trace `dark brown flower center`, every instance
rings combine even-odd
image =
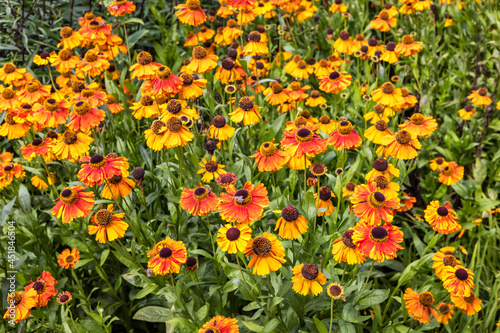
[[[14,72],[16,68],[15,67],[12,63],[8,63],[3,66],[4,73],[5,72],[7,74],[13,73]]]
[[[301,272],[304,278],[308,280],[312,280],[316,279],[319,273],[319,269],[318,268],[315,264],[311,263],[306,263],[302,268]]]
[[[182,104],[177,100],[173,99],[167,103],[167,111],[172,114],[176,114],[182,111]]]
[[[65,260],[67,262],[72,262],[74,259],[75,258],[71,255],[70,255],[66,257]]]
[[[302,128],[297,131],[295,136],[298,142],[308,142],[312,140],[313,136],[313,134],[309,129],[305,128]]]
[[[291,205],[284,208],[283,209],[281,215],[284,220],[288,222],[291,222],[297,220],[299,216],[299,212],[297,208],[294,206]]]
[[[226,237],[229,241],[233,241],[237,240],[240,236],[241,232],[238,228],[234,227],[232,227],[228,229],[226,233]]]
[[[374,227],[370,232],[369,236],[371,240],[377,243],[383,243],[387,241],[389,237],[388,232],[386,229],[380,226],[376,226],[378,227]]]
[[[206,168],[207,172],[212,172],[212,173],[217,171],[218,169],[218,165],[216,161],[210,161],[212,160],[208,161],[207,162],[205,166],[205,170]]]
[[[378,188],[382,189],[386,188],[389,183],[386,177],[382,175],[375,177],[375,179],[374,180]]]
[[[248,41],[251,42],[260,42],[261,40],[261,34],[257,31],[252,31],[249,35],[248,37]]]
[[[214,117],[213,121],[213,125],[217,128],[223,128],[226,124],[225,118],[223,116],[217,115],[219,116]]]
[[[197,59],[203,59],[207,56],[207,52],[206,49],[200,46],[197,46],[193,51],[193,57]]]
[[[277,83],[273,85],[271,89],[274,94],[278,94],[282,92],[283,90],[283,86],[282,88],[281,84]]]
[[[356,247],[352,239],[352,236],[354,232],[354,230],[347,230],[343,233],[342,237],[342,241],[345,246],[350,248],[354,248]]]
[[[86,101],[80,101],[75,104],[74,109],[75,113],[80,116],[84,116],[88,114],[90,111],[90,104]]]
[[[85,55],[85,60],[90,63],[94,62],[98,59],[98,55],[95,51],[91,50],[89,50]]]
[[[259,237],[255,237],[255,238],[252,245],[252,250],[256,255],[260,256],[264,256],[270,253],[272,249],[272,244],[270,240],[262,236],[257,236]]]
[[[350,37],[349,32],[348,32],[344,30],[345,31],[341,31],[339,37],[341,38],[339,39],[346,40]]]
[[[147,52],[141,51],[137,57],[137,62],[141,65],[146,65],[150,64],[153,60],[152,56]]]
[[[463,298],[467,303],[471,304],[475,301],[476,297],[474,292],[471,292],[470,296],[469,297],[465,297]]]
[[[449,312],[450,310],[449,306],[446,304],[442,304],[439,306],[439,310],[440,314],[445,314]]]
[[[333,71],[335,72],[331,72],[329,75],[329,77],[331,80],[335,80],[339,78],[340,76],[340,75],[337,71]]]
[[[443,264],[444,266],[448,266],[455,267],[457,263],[457,262],[456,258],[452,255],[445,255],[443,259]]]
[[[168,258],[173,255],[171,254],[173,253],[171,249],[167,247],[165,247],[161,249],[159,253],[159,256],[164,259]]]
[[[234,195],[234,202],[239,205],[244,205],[248,204],[251,200],[252,199],[252,195],[246,190],[245,189],[241,189],[241,190],[236,191]]]
[[[69,300],[69,296],[67,295],[62,295],[59,299],[60,302],[63,303],[67,302]]]
[[[63,135],[63,141],[66,145],[70,145],[76,143],[78,138],[77,139],[77,134],[71,131],[66,131]]]
[[[461,281],[465,281],[467,280],[469,275],[467,271],[465,269],[461,268],[460,268],[455,271],[455,276]]]
[[[427,307],[431,305],[434,301],[434,299],[431,293],[429,292],[424,292],[419,295],[419,302],[422,306]]]
[[[33,140],[32,143],[33,146],[38,146],[42,144],[43,142],[44,141],[38,138],[37,138]]]
[[[238,105],[239,107],[240,108],[245,111],[249,111],[253,109],[254,105],[254,104],[253,100],[249,97],[242,97],[240,100]]]
[[[402,39],[403,44],[412,44],[414,42],[414,38],[410,35],[405,35]]]
[[[173,117],[167,120],[166,126],[170,132],[177,132],[181,130],[183,125],[181,120],[179,118]]]
[[[379,18],[385,21],[389,19],[390,17],[389,13],[386,10],[382,10],[379,15]]]
[[[480,88],[478,91],[478,94],[481,96],[486,96],[487,92],[488,91],[484,88]]]
[[[448,212],[449,213],[447,208],[443,206],[442,206],[438,208],[437,207],[437,212],[439,216],[445,217],[448,216]]]
[[[14,98],[16,94],[11,88],[5,88],[1,94],[3,99],[6,100],[10,100]]]
[[[393,42],[389,42],[386,46],[386,50],[388,51],[392,51],[391,52],[395,50],[396,44]]]
[[[388,126],[387,122],[381,119],[382,120],[378,120],[375,124],[375,128],[379,131],[382,132],[386,130],[387,130]]]

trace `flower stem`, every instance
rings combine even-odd
[[[372,270],[374,266],[375,261],[372,261],[372,264],[368,273],[368,275],[364,283],[360,293],[356,301],[356,302],[361,298],[365,288],[369,280]]]

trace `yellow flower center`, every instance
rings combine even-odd
[[[16,93],[10,88],[5,88],[2,93],[2,98],[5,100],[10,100],[14,98]]]
[[[207,56],[207,52],[206,49],[200,46],[198,46],[194,48],[193,53],[193,57],[197,59],[203,59]]]
[[[270,253],[272,249],[272,244],[270,240],[262,236],[259,236],[254,239],[252,246],[252,250],[256,255],[260,256],[264,256]]]
[[[8,63],[3,66],[4,73],[5,72],[7,74],[13,73],[14,72],[16,68],[15,67],[12,63]]]
[[[90,63],[94,62],[98,59],[98,55],[95,51],[91,50],[89,50],[85,55],[85,60]]]
[[[409,96],[409,90],[406,88],[401,88],[402,97],[405,97]]]
[[[368,197],[368,202],[370,206],[374,208],[379,209],[385,206],[386,200],[385,196],[380,192],[376,191],[371,193],[370,194]]]
[[[433,295],[429,292],[424,292],[419,295],[419,302],[422,306],[427,307],[431,305],[434,301]]]
[[[337,130],[339,134],[344,135],[348,135],[352,132],[353,128],[352,124],[348,121],[341,121],[339,125]]]
[[[199,9],[201,5],[199,0],[187,0],[186,3],[187,8],[192,11],[198,10]]]
[[[147,65],[151,63],[153,59],[151,55],[147,52],[143,51],[142,52],[141,51],[137,57],[137,62],[141,65]]]
[[[90,12],[86,12],[84,16],[86,20],[92,20],[94,18],[94,14]]]
[[[396,141],[400,144],[403,145],[410,143],[411,139],[411,134],[408,132],[404,130],[400,130],[402,131],[397,132],[395,136]]]
[[[420,125],[424,123],[424,119],[425,119],[423,115],[419,113],[416,113],[412,115],[410,119],[412,123],[412,124],[416,125]]]
[[[237,25],[235,20],[234,19],[230,19],[229,21],[228,19],[227,26],[230,28],[235,28],[236,26]]]
[[[106,209],[101,209],[96,213],[95,218],[96,223],[100,226],[107,226],[112,220],[113,216],[112,212]]]
[[[77,194],[75,190],[71,188],[65,188],[60,194],[59,199],[65,204],[71,205],[72,204],[77,200]]]
[[[81,93],[82,97],[86,98],[90,98],[94,96],[95,95],[95,91],[93,89],[89,88],[84,88],[86,89],[83,89]]]
[[[14,118],[14,115],[10,114],[7,114],[5,118],[5,122],[10,125],[12,125],[16,124],[16,123],[13,118]]]
[[[86,101],[78,101],[74,106],[74,110],[76,114],[80,116],[84,116],[90,112],[90,106],[88,102]]]
[[[260,148],[260,152],[262,155],[267,157],[272,156],[275,154],[276,150],[276,148],[272,142],[266,142],[262,144]]]

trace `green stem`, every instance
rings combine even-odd
[[[364,291],[371,275],[372,270],[374,266],[375,261],[372,261],[372,264],[368,273],[368,275],[364,283],[360,293],[356,301],[357,301],[361,298]]]

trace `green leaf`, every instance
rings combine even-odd
[[[328,330],[324,324],[316,317],[314,317],[314,321],[319,333],[328,333]]]
[[[198,320],[203,321],[206,317],[208,313],[208,305],[206,304],[203,306],[198,310],[197,310],[195,315]]]
[[[253,332],[263,332],[264,327],[262,326],[260,326],[252,322],[246,321],[242,321],[243,324],[249,329]]]
[[[83,260],[79,260],[75,266],[74,269],[81,267],[82,267],[88,263],[92,261],[92,259],[81,259]]]
[[[382,303],[384,301],[388,298],[390,290],[388,289],[374,289],[376,290],[371,290],[366,292],[366,296],[362,297],[358,302],[359,307],[368,307],[373,305]]]
[[[274,332],[274,330],[280,323],[280,322],[277,318],[273,318],[268,322],[266,324],[262,330],[262,332],[271,333],[269,332]]]
[[[19,188],[18,194],[19,202],[26,212],[29,212],[31,208],[31,204],[30,195],[27,189],[24,185],[25,184],[21,184]]]
[[[135,299],[139,299],[143,298],[156,290],[159,287],[155,284],[148,284],[135,295]]]
[[[16,197],[14,197],[8,204],[4,206],[4,207],[0,213],[0,229],[3,227],[6,221],[15,202]]]
[[[150,322],[165,322],[169,319],[170,310],[164,307],[156,306],[148,306],[138,310],[133,317],[134,320],[138,320]]]
[[[106,261],[107,258],[110,252],[110,249],[108,248],[104,250],[101,254],[100,265],[103,266]]]
[[[142,29],[132,34],[128,39],[128,44],[129,50],[132,50],[134,45],[144,36],[148,34],[149,30]]]

